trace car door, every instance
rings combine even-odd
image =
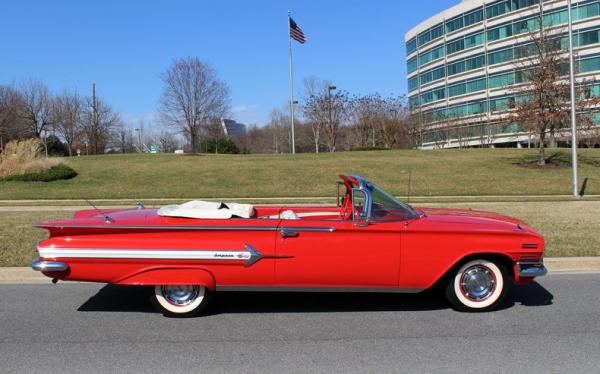
[[[358,222],[350,220],[282,220],[276,240],[275,281],[277,286],[308,287],[397,287],[399,278],[400,256],[400,222]]]

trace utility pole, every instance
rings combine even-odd
[[[572,178],[573,198],[577,199],[579,198],[578,183],[578,170],[577,147],[577,136],[576,132],[577,128],[576,115],[576,105],[575,101],[576,97],[575,92],[574,58],[573,47],[573,37],[572,14],[572,1],[568,0],[568,23],[569,45],[570,84],[571,118],[571,130],[572,166]]]
[[[96,144],[97,140],[96,138],[97,134],[96,134],[98,127],[98,118],[97,107],[96,90],[96,86],[94,82],[92,85],[92,140],[91,138],[90,141],[94,141]],[[98,152],[95,146],[94,147],[94,152]],[[92,145],[91,143],[90,146]]]

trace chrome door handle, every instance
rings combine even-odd
[[[297,231],[286,229],[282,229],[281,232],[281,237],[285,239],[286,238],[290,238],[297,237],[299,236],[299,232]]]

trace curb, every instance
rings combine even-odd
[[[571,273],[600,273],[600,257],[573,257],[571,258],[545,258],[544,262],[550,274]],[[34,271],[29,267],[0,267],[0,284],[33,284],[50,283],[51,279],[38,272]]]

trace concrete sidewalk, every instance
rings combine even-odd
[[[600,273],[600,257],[574,257],[570,258],[545,258],[544,261],[549,273]],[[46,277],[40,273],[35,271],[28,267],[0,267],[0,284],[25,284],[50,283],[50,278]]]

